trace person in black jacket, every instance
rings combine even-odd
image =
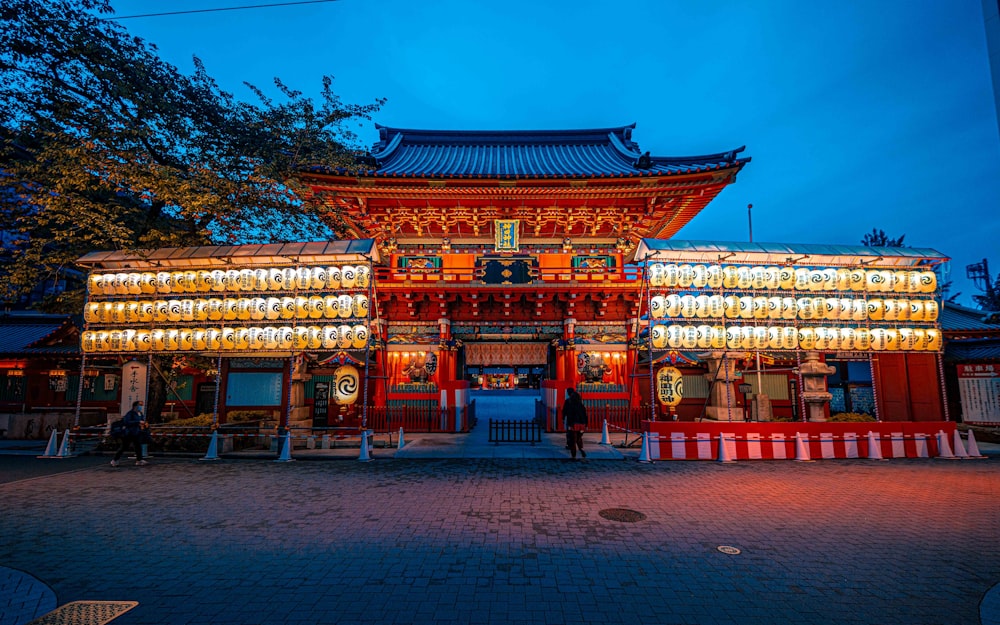
[[[131,409],[123,417],[125,428],[125,434],[121,438],[119,447],[111,463],[111,467],[118,467],[120,459],[126,448],[131,444],[136,454],[136,465],[141,466],[148,464],[143,458],[142,449],[142,443],[144,431],[147,426],[143,413],[143,401],[134,401]]]
[[[579,393],[573,388],[568,388],[567,397],[563,407],[563,415],[565,423],[567,439],[567,445],[570,450],[572,458],[576,459],[578,448],[582,457],[586,459],[586,453],[583,448],[583,433],[586,428],[588,421],[586,410]]]

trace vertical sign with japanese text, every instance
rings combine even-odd
[[[329,391],[330,386],[328,382],[316,382],[314,387],[313,420],[313,427],[326,427],[328,423]]]
[[[963,416],[963,421],[969,423],[1000,424],[1000,365],[988,364],[958,364],[957,370]]]
[[[131,360],[124,365],[122,369],[120,414],[123,415],[130,410],[134,401],[141,401],[146,402],[147,388],[147,364],[135,360]]]

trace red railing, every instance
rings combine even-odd
[[[407,432],[467,432],[471,427],[472,411],[468,406],[461,409],[417,406],[370,406],[367,413],[367,428],[379,432],[395,432],[402,428]]]

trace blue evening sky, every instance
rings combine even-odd
[[[638,123],[632,138],[654,155],[673,156],[718,153],[744,144],[753,160],[730,187],[677,235],[679,239],[748,240],[747,204],[752,202],[754,241],[859,244],[864,234],[877,227],[913,246],[933,248],[952,257],[951,276],[963,304],[976,292],[965,276],[965,266],[988,257],[994,277],[1000,270],[996,241],[1000,231],[1000,148],[980,0],[804,2],[800,0],[599,2],[595,1],[343,0],[331,3],[122,20],[129,31],[158,45],[164,59],[189,72],[191,55],[198,55],[223,88],[247,98],[243,80],[267,88],[275,76],[305,93],[317,93],[322,74],[335,76],[334,88],[345,102],[365,103],[382,96],[389,100],[375,121],[388,126],[442,129],[560,129],[606,127]],[[276,0],[113,0],[119,15],[270,3]],[[366,147],[378,139],[372,123],[357,129]]]

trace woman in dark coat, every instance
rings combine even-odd
[[[563,406],[563,415],[565,423],[567,439],[567,445],[570,450],[572,458],[575,459],[578,448],[582,457],[586,458],[586,453],[583,448],[583,432],[586,428],[588,421],[586,410],[579,393],[573,388],[568,388],[567,393],[567,398]]]
[[[134,401],[131,409],[123,417],[125,432],[121,439],[119,447],[111,463],[111,467],[117,467],[120,459],[126,448],[131,444],[134,448],[136,456],[136,465],[143,466],[148,463],[143,459],[142,449],[142,445],[146,423],[143,414],[143,401]]]

